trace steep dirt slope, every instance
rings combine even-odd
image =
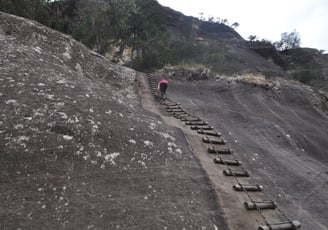
[[[182,133],[177,129],[164,125],[158,117],[142,108],[138,96],[138,88],[144,76],[132,70],[115,65],[68,37],[44,27],[34,22],[0,13],[0,188],[0,229],[227,229],[216,195],[207,176],[188,148]],[[143,88],[142,93],[148,92]]]
[[[170,79],[168,95],[171,100],[181,103],[181,107],[189,113],[202,118],[219,131],[228,142],[227,146],[234,148],[234,157],[243,162],[243,167],[247,169],[254,181],[264,186],[264,191],[267,197],[277,203],[280,210],[290,218],[302,221],[302,229],[327,229],[328,223],[328,195],[327,191],[328,187],[328,116],[320,109],[321,103],[316,93],[308,87],[285,81],[270,82],[261,87],[234,79],[222,79],[214,81],[177,81]],[[224,200],[223,204],[228,216],[238,221],[237,215],[229,211],[231,208],[244,209],[242,203],[246,200],[233,190],[231,185],[224,186],[225,179],[221,172],[225,168],[216,164],[218,170],[216,175],[212,176],[213,180],[217,180],[217,189],[219,197],[235,199],[235,203]],[[204,152],[198,156],[203,159],[205,169],[209,172],[213,172],[212,165],[207,166]],[[273,220],[269,211],[264,213],[268,221]],[[208,153],[206,158],[212,158]]]

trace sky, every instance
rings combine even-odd
[[[247,41],[250,35],[256,35],[260,40],[264,39],[272,42],[281,41],[281,34],[285,32],[290,33],[296,30],[299,33],[301,41],[301,47],[315,48],[315,49],[328,51],[328,0],[157,0],[162,6],[167,6],[188,16],[199,17],[202,12],[207,19],[209,15],[215,18],[227,19],[230,25],[238,21],[239,25],[235,30]]]

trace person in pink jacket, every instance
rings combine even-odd
[[[160,91],[160,94],[163,99],[166,99],[166,91],[168,87],[168,81],[164,79],[161,79],[159,83],[158,84],[157,90]]]

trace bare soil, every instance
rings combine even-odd
[[[263,192],[250,194],[253,200],[272,200],[278,204],[278,209],[262,211],[262,214],[257,211],[247,211],[243,206],[243,202],[251,199],[246,194],[234,191],[231,186],[237,183],[235,179],[224,176],[221,171],[227,167],[213,163],[214,156],[206,152],[208,145],[202,143],[200,135],[184,132],[189,144],[213,183],[231,229],[254,229],[266,221],[271,223],[289,220],[301,220],[302,229],[327,229],[328,187],[328,118],[324,110],[327,102],[321,100],[320,95],[310,88],[293,82],[278,80],[260,84],[234,78],[221,78],[217,80],[195,81],[169,80],[168,96],[170,100],[180,103],[182,108],[190,114],[197,116],[208,122],[216,131],[221,132],[229,147],[235,151],[232,155],[224,158],[241,160],[243,163],[242,168],[248,171],[252,178],[238,179],[244,183],[257,183],[264,186]],[[180,122],[181,130],[190,128]],[[154,78],[160,79],[158,75]]]

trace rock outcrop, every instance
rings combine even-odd
[[[145,76],[133,70],[113,64],[69,37],[47,28],[35,22],[0,12],[0,105],[0,229],[164,229],[168,228],[207,229],[226,229],[216,196],[205,174],[189,150],[182,135],[178,130],[165,126],[158,117],[142,108],[138,95],[140,82]]]

